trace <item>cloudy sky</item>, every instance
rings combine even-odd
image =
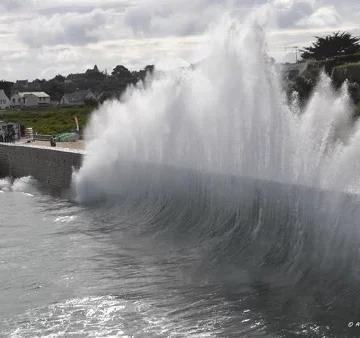
[[[320,35],[337,30],[347,30],[359,35],[360,0],[123,0],[0,0],[0,79],[14,80],[21,79],[49,78],[59,73],[66,74],[83,71],[96,63],[102,70],[106,69],[110,72],[115,65],[122,64],[132,69],[138,69],[148,64],[155,64],[164,69],[186,64],[194,61],[194,51],[207,41],[209,29],[226,13],[230,12],[241,20],[251,11],[270,2],[277,19],[277,24],[272,29],[269,35],[269,52],[278,60],[294,60],[295,56],[290,47],[303,46],[309,43],[314,35]]]

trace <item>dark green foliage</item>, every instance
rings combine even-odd
[[[31,82],[26,82],[26,86],[21,83],[17,83],[15,87],[13,83],[4,81],[0,82],[0,89],[6,89],[5,91],[9,97],[15,92],[20,91],[43,91],[49,94],[51,98],[51,100],[59,102],[65,93],[72,93],[78,90],[86,90],[90,89],[93,93],[99,95],[104,98],[109,98],[120,97],[129,85],[134,85],[139,81],[143,81],[148,73],[152,73],[154,70],[154,65],[149,65],[138,71],[131,71],[122,65],[119,65],[114,68],[111,75],[109,75],[105,72],[101,72],[96,65],[91,69],[86,70],[85,73],[71,74],[65,77],[60,74],[49,80],[41,80],[37,79]]]
[[[301,58],[306,59],[325,60],[324,59],[353,54],[360,52],[360,43],[359,45],[360,38],[352,35],[346,32],[337,32],[330,35],[323,37],[316,37],[316,41],[312,45],[301,50]]]
[[[155,66],[153,65],[147,65],[144,70],[145,70],[145,72],[152,74],[154,72]]]
[[[359,119],[360,115],[360,102],[358,102],[358,103],[355,107],[354,116],[354,120],[355,120]]]
[[[99,71],[97,65],[95,65],[93,69],[89,69],[85,72],[84,77],[86,80],[91,81],[102,81],[107,78],[106,74]]]
[[[55,78],[48,81],[45,81],[41,86],[41,90],[49,94],[52,100],[56,101],[60,101],[62,97],[64,94],[65,85],[63,80],[57,75]]]
[[[85,105],[89,107],[94,107],[95,109],[98,105],[98,103],[95,99],[91,98],[87,98],[89,99],[85,99]]]
[[[8,97],[9,99],[11,96],[11,91],[14,84],[14,83],[7,81],[0,81],[0,89],[3,89],[5,93]]]
[[[360,104],[360,85],[356,82],[352,82],[348,84],[349,92],[349,93],[354,103],[355,102],[359,102],[359,104]]]
[[[55,81],[60,82],[64,82],[65,81],[65,77],[59,74],[55,76],[54,79]]]
[[[125,67],[121,65],[117,65],[113,70],[111,76],[118,79],[120,78],[127,79],[131,78],[131,72]]]
[[[296,79],[288,89],[289,93],[293,93],[295,91],[297,92],[299,96],[299,100],[301,105],[305,105],[311,94],[315,86],[316,82],[309,78],[303,77],[304,76],[300,76],[296,78]]]

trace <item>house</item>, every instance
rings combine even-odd
[[[22,108],[27,107],[36,107],[49,106],[50,104],[50,97],[47,93],[43,92],[19,92],[11,97],[11,106],[16,107]]]
[[[96,95],[90,90],[79,90],[73,93],[64,94],[60,102],[60,105],[67,106],[79,106],[84,105],[89,101],[98,102]]]
[[[5,94],[4,90],[1,89],[0,92],[0,109],[6,109],[10,107],[10,101],[6,94]]]
[[[105,90],[107,91],[103,91],[96,94],[97,101],[100,103],[102,103],[107,100],[117,99],[118,100],[120,99],[123,93],[123,91],[121,90]]]

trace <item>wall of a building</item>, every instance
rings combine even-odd
[[[70,187],[73,168],[79,168],[81,165],[83,154],[75,152],[56,149],[6,144],[0,144],[0,177],[10,176],[15,177],[32,176],[42,184],[51,189],[63,190]]]
[[[0,109],[5,109],[10,107],[10,101],[8,97],[6,95],[4,91],[5,90],[0,90]]]
[[[36,96],[32,94],[28,95],[26,95],[25,98],[25,106],[29,107],[36,106],[39,104],[39,98]]]
[[[11,99],[11,105],[14,106],[21,106],[23,102],[22,101],[22,100],[18,94],[16,94],[12,96]]]
[[[5,99],[0,98],[0,109],[6,109],[10,107],[10,101]]]

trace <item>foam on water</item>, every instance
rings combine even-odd
[[[35,179],[34,179],[30,176],[25,176],[27,177],[15,178],[17,179],[6,178],[0,179],[0,192],[20,192],[30,196],[38,191],[37,188],[37,183]]]
[[[119,299],[113,296],[103,296],[101,297],[90,297],[70,299],[64,302],[51,305],[49,307],[36,309],[27,312],[25,316],[26,320],[25,324],[12,331],[5,332],[8,336],[13,338],[22,337],[59,337],[76,335],[76,336],[99,337],[140,337],[144,336],[149,337],[178,337],[182,336],[193,337],[215,337],[216,331],[214,318],[209,318],[208,324],[201,327],[192,327],[188,328],[175,325],[176,321],[169,320],[155,308],[141,301],[128,301]],[[218,322],[226,319],[218,318]]]

